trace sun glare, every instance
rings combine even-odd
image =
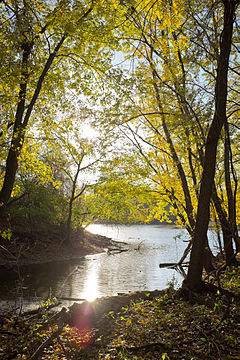
[[[90,263],[89,266],[88,271],[88,275],[84,285],[83,294],[82,292],[83,298],[84,298],[88,301],[93,301],[99,296],[98,287],[98,266],[97,261],[92,261],[91,265]]]

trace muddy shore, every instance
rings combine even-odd
[[[76,259],[92,254],[95,254],[116,249],[120,249],[126,244],[123,242],[117,242],[107,237],[91,233],[85,230],[77,231],[73,233],[71,243],[67,243],[63,241],[64,237],[64,232],[57,228],[45,234],[37,233],[13,233],[11,240],[0,238],[0,267],[10,267],[18,265],[34,264],[55,261],[60,261]]]

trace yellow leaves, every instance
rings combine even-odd
[[[182,0],[174,0],[170,2],[165,0],[153,1],[143,1],[141,6],[148,15],[150,21],[154,21],[158,20],[161,25],[161,30],[168,29],[169,34],[175,31],[181,26],[183,20],[183,15],[185,11],[185,2]]]
[[[125,324],[126,326],[130,326],[132,323],[131,319],[129,318],[126,322]]]
[[[117,0],[108,0],[107,3],[108,1],[109,5],[114,7],[115,8],[119,7],[119,1]],[[106,4],[106,0],[100,0],[100,3],[104,4],[105,2]]]
[[[7,229],[1,232],[1,236],[5,239],[10,241],[12,234],[12,233],[11,229]]]
[[[165,354],[162,354],[162,360],[170,360],[169,355],[168,357],[167,353],[163,353]]]
[[[109,180],[105,179],[105,182],[101,185],[96,186],[94,193],[88,196],[87,202],[91,210],[92,215],[96,216],[96,218],[105,219],[121,223],[127,223],[139,221],[145,222],[149,212],[149,208],[152,204],[151,194],[146,192],[144,186],[135,185],[134,182],[124,176],[124,178],[119,177],[115,174],[109,174]]]
[[[11,196],[14,197],[18,196],[21,192],[21,190],[20,186],[16,184],[13,189]]]
[[[49,182],[54,183],[54,180],[51,168],[41,160],[40,161],[39,154],[39,150],[36,144],[35,146],[31,143],[27,143],[23,148],[20,155],[19,156],[18,161],[19,159],[19,169],[22,174],[24,177],[37,178],[43,184],[45,184]],[[16,185],[16,191],[18,191],[19,190]],[[56,185],[59,186],[58,182]]]

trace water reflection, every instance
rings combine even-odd
[[[176,273],[174,270],[165,268],[159,270],[159,263],[164,262],[173,262],[178,260],[182,253],[186,245],[182,240],[173,240],[181,231],[178,229],[145,225],[123,226],[110,226],[94,225],[89,228],[90,231],[108,236],[114,239],[127,242],[126,246],[129,250],[120,254],[108,255],[107,253],[89,256],[75,261],[58,262],[28,266],[23,268],[24,286],[24,297],[32,299],[35,298],[46,297],[50,294],[56,296],[72,298],[85,298],[89,300],[93,300],[97,297],[131,291],[140,290],[152,290],[165,288],[170,280],[174,277],[181,283],[182,279],[180,274]],[[17,277],[16,273],[5,270],[0,272],[1,282],[0,295],[0,299],[8,299],[13,297]]]
[[[87,264],[87,274],[88,274],[84,282],[83,287],[82,297],[88,300],[89,301],[94,301],[100,295],[98,291],[98,265],[97,261],[94,261],[90,262],[90,260]]]

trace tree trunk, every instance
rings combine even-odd
[[[72,213],[73,203],[75,199],[75,194],[77,182],[78,177],[80,170],[81,163],[82,161],[82,157],[81,159],[77,165],[77,170],[73,180],[71,195],[69,201],[69,207],[67,223],[67,230],[66,239],[67,243],[69,243],[71,242],[72,224]]]
[[[79,174],[82,169],[81,168],[82,161],[85,155],[85,154],[83,151],[79,160],[78,160],[76,173],[75,174],[74,179],[72,179],[72,188],[71,195],[69,201],[69,206],[67,224],[67,228],[66,239],[67,243],[71,243],[72,225],[72,219],[73,205],[74,201],[82,195],[87,185],[83,184],[82,188],[78,194],[76,195],[75,195],[77,184]]]
[[[228,220],[231,232],[232,238],[235,242],[237,252],[239,249],[239,241],[237,228],[236,215],[236,199],[237,183],[237,179],[234,168],[232,160],[232,155],[230,138],[228,121],[224,125],[225,130],[224,157],[225,182],[227,194],[228,204]],[[231,178],[231,171],[235,184],[235,188],[233,192]]]
[[[223,237],[224,250],[226,258],[226,264],[230,264],[233,259],[234,252],[233,248],[232,237],[232,233],[229,221],[227,220],[227,216],[224,209],[222,207],[221,202],[217,194],[217,192],[215,184],[214,184],[212,193],[212,197],[216,211],[217,211],[218,216],[221,226]]]
[[[232,187],[231,181],[230,164],[230,150],[231,152],[230,145],[230,140],[228,122],[226,121],[224,125],[225,134],[224,149],[224,165],[225,183],[227,195],[228,205],[228,220],[230,231],[229,230],[227,241],[228,239],[228,246],[232,248],[233,250],[233,246],[232,241],[234,237],[234,222],[235,218],[234,207],[234,201]],[[225,249],[226,255],[226,263],[229,264],[233,259],[233,253],[232,256],[232,260],[228,259],[226,250]],[[225,247],[225,242],[224,244],[224,249]]]
[[[198,204],[196,223],[193,239],[193,244],[190,259],[190,263],[187,276],[187,285],[192,290],[201,291],[205,241],[207,234],[210,210],[210,201],[214,182],[216,159],[218,141],[223,125],[227,121],[226,112],[227,90],[228,69],[229,65],[229,58],[231,49],[233,26],[236,7],[239,1],[228,1],[223,1],[224,7],[224,22],[220,46],[220,53],[218,61],[216,82],[215,95],[215,113],[208,134],[206,143],[204,163],[201,182]]]
[[[10,198],[12,191],[15,179],[16,172],[18,167],[18,156],[21,150],[23,144],[24,134],[24,129],[22,123],[25,107],[27,88],[28,81],[29,75],[29,59],[33,45],[33,43],[28,43],[27,41],[22,44],[23,49],[21,67],[21,81],[18,96],[18,103],[16,111],[13,132],[12,139],[6,162],[6,166],[5,175],[2,187],[0,193],[0,207],[4,208]]]
[[[208,238],[206,236],[204,250],[204,255],[203,266],[206,272],[209,273],[215,270],[215,266],[214,268],[213,263],[214,256],[209,246]]]
[[[66,38],[65,34],[57,44],[53,52],[49,55],[42,72],[38,80],[34,93],[24,116],[26,98],[28,81],[29,74],[28,63],[32,48],[34,44],[32,43],[28,44],[24,44],[24,49],[22,59],[21,83],[18,98],[18,102],[11,144],[8,154],[3,185],[0,192],[0,214],[2,213],[10,198],[13,188],[18,167],[18,157],[23,146],[25,133],[26,128],[34,106],[39,95],[45,78],[59,50]]]

